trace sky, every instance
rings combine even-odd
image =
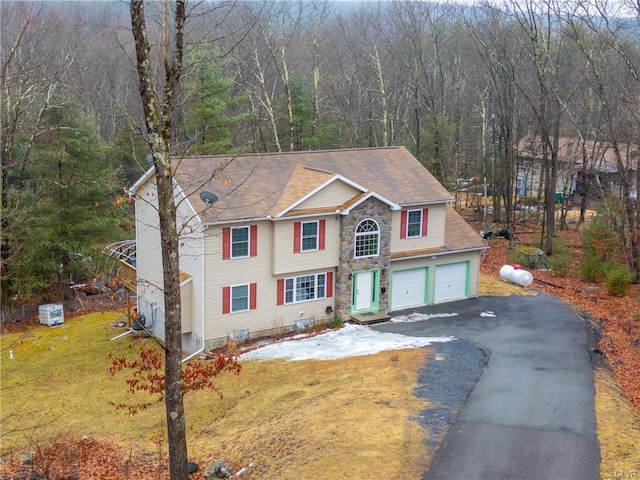
[[[310,360],[328,360],[379,353],[383,351],[424,347],[434,343],[452,341],[455,337],[415,337],[375,331],[367,326],[348,323],[338,330],[327,330],[317,335],[299,335],[271,343],[262,343],[255,349],[241,355],[240,360],[258,360],[283,359],[291,361]],[[432,318],[457,316],[457,313],[434,314],[434,315],[411,313],[413,314],[394,317],[391,322],[410,322],[423,321]],[[486,317],[495,316],[493,312],[483,312],[479,315]]]

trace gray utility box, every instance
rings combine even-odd
[[[42,325],[54,326],[55,325],[64,324],[63,304],[47,304],[45,305],[39,305],[39,323]]]

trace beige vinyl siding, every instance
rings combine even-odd
[[[260,221],[255,223],[258,227],[257,257],[222,260],[222,226],[211,227],[206,230],[205,237],[206,253],[204,258],[205,270],[205,343],[226,338],[228,333],[238,330],[249,329],[253,338],[257,332],[275,332],[291,328],[297,320],[311,318],[321,319],[326,313],[326,306],[333,306],[333,298],[316,300],[283,306],[277,306],[277,280],[286,276],[299,276],[308,273],[321,273],[335,270],[329,261],[324,261],[322,268],[308,269],[306,258],[312,258],[301,254],[301,259],[297,266],[289,265],[297,272],[275,277],[272,272],[272,262],[275,243],[280,243],[282,239],[275,234],[275,229],[285,222],[290,224],[291,240],[293,236],[293,222]],[[255,283],[257,284],[256,309],[242,312],[223,314],[222,289],[226,286]],[[337,265],[337,246],[338,242],[337,237],[332,240],[327,239],[326,245],[336,249],[334,261]],[[292,239],[289,262],[293,257]],[[335,236],[338,228],[335,224]],[[327,224],[327,234],[330,229]]]
[[[413,207],[403,210],[416,210],[424,208],[429,208],[428,216],[427,237],[401,239],[401,211],[392,211],[391,248],[391,253],[441,247],[444,245],[445,231],[446,203],[421,207]]]
[[[182,333],[188,333],[193,332],[193,317],[192,313],[193,309],[193,304],[192,300],[193,296],[193,282],[191,278],[181,285],[180,289],[181,307],[181,319]]]
[[[328,269],[338,266],[340,235],[340,220],[338,215],[330,215],[330,216],[278,221],[273,222],[273,239],[272,243],[273,251],[273,267],[271,273],[276,276],[288,274],[294,272],[298,272],[302,269]],[[298,221],[312,221],[325,219],[325,250],[320,250],[294,253],[294,223]]]
[[[138,295],[150,304],[158,304],[160,310],[164,310],[162,257],[161,250],[157,208],[157,195],[154,182],[150,181],[142,186],[136,196],[145,200],[136,202],[137,253]],[[201,335],[201,322],[193,323],[192,318],[201,318],[202,253],[202,228],[198,226],[196,217],[188,202],[182,201],[183,195],[176,189],[178,206],[177,211],[177,224],[180,236],[179,245],[179,266],[181,271],[189,274],[191,278],[186,285],[181,286],[181,300],[183,333],[195,332]]]
[[[193,321],[193,319],[202,319],[202,302],[203,276],[202,272],[203,258],[203,227],[199,224],[199,220],[189,203],[183,200],[181,192],[177,197],[177,209],[176,213],[179,236],[179,267],[181,271],[190,275],[191,279],[188,293],[181,290],[181,297],[183,317],[183,325],[190,324],[190,330],[183,329],[183,333],[194,332],[202,336],[202,321]]]
[[[146,182],[137,193],[138,200],[135,202],[136,232],[137,246],[136,244],[138,287],[138,296],[143,298],[150,304],[154,303],[163,306],[163,277],[160,235],[158,226],[157,197],[155,186],[152,182]]]
[[[322,208],[341,205],[362,192],[340,180],[335,180],[297,206],[292,211],[294,212],[301,209],[309,209]]]
[[[260,221],[251,224],[257,225],[257,256],[251,257],[222,260],[222,226],[215,226],[207,229],[205,235],[205,269],[204,273],[205,283],[205,296],[204,300],[205,310],[205,341],[213,339],[226,337],[228,333],[235,330],[248,329],[253,330],[259,326],[272,323],[271,319],[267,320],[264,313],[269,311],[269,306],[275,306],[276,285],[271,273],[272,245],[272,221]],[[224,286],[257,283],[257,310],[225,314],[222,313],[222,290]]]

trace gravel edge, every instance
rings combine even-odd
[[[414,394],[419,398],[427,400],[432,405],[421,412],[415,419],[418,423],[427,433],[426,444],[436,452],[450,427],[455,421],[458,412],[464,404],[487,365],[491,352],[465,340],[456,339],[448,342],[433,344],[435,352],[429,356],[426,366],[418,372],[418,385],[414,390]]]

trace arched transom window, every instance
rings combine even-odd
[[[371,219],[365,219],[357,226],[355,236],[355,257],[362,257],[375,256],[379,254],[379,243],[380,231],[377,222]]]

